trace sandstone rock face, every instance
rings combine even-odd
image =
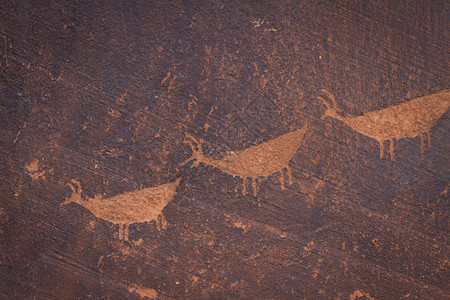
[[[450,92],[448,52],[448,1],[184,1],[68,1],[4,1],[0,3],[0,299],[446,299],[448,295],[449,162]]]

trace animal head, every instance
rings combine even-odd
[[[326,100],[323,96],[319,95],[317,98],[323,101],[323,102],[327,108],[323,115],[322,115],[321,119],[323,119],[329,116],[329,117],[338,118],[340,115],[340,111],[337,107],[337,103],[333,94],[326,89],[321,89],[321,92],[331,100],[331,103]]]
[[[81,188],[80,182],[74,179],[72,179],[72,183],[67,183],[67,184],[72,190],[72,195],[59,205],[62,205],[60,206],[66,205],[72,202],[78,203],[80,204],[85,201],[81,196],[82,189]]]
[[[182,165],[182,166],[191,161],[194,161],[193,166],[198,166],[199,162],[204,161],[205,161],[205,158],[202,151],[202,146],[200,142],[191,135],[186,133],[185,132],[186,138],[183,142],[190,145],[191,146],[192,154]]]

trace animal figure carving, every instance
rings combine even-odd
[[[161,223],[164,217],[160,213],[176,193],[176,189],[181,179],[181,177],[175,181],[154,187],[150,187],[135,191],[126,192],[112,197],[104,198],[100,195],[96,195],[93,199],[83,199],[81,195],[82,190],[79,182],[75,180],[68,184],[72,190],[72,195],[60,205],[65,205],[74,202],[85,207],[97,217],[119,225],[119,239],[128,240],[129,224],[140,222],[148,222],[158,218]]]
[[[187,138],[184,142],[190,145],[193,152],[192,156],[185,161],[185,163],[194,160],[193,166],[197,166],[201,162],[218,168],[224,172],[233,176],[237,176],[243,179],[243,184],[242,193],[245,195],[247,191],[246,187],[247,179],[251,177],[253,189],[253,193],[256,197],[257,190],[256,183],[256,178],[262,176],[267,176],[276,172],[280,171],[280,180],[282,189],[286,188],[285,187],[283,170],[286,169],[290,185],[292,182],[292,172],[289,166],[289,162],[292,158],[301,144],[308,126],[306,123],[302,128],[282,135],[276,138],[248,148],[241,151],[233,152],[220,159],[212,159],[204,156],[201,143],[194,138],[193,136],[186,134]]]
[[[394,160],[394,139],[398,139],[406,137],[412,138],[421,135],[421,152],[423,153],[425,149],[425,142],[424,135],[426,135],[428,147],[431,147],[431,137],[430,130],[436,122],[447,110],[450,104],[450,89],[443,90],[382,109],[365,113],[359,116],[345,116],[338,110],[335,98],[327,89],[320,90],[331,100],[331,104],[321,96],[318,96],[324,103],[327,108],[322,118],[331,117],[340,120],[358,132],[369,137],[376,139],[380,144],[380,159],[384,158],[384,141],[389,140],[389,150],[391,159]]]

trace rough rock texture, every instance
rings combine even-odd
[[[0,5],[0,299],[9,299],[291,299],[449,299],[449,214],[448,191],[450,179],[449,100],[449,2],[441,0],[417,1],[156,1],[2,1]]]

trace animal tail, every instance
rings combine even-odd
[[[72,202],[75,202],[79,199],[81,199],[81,187],[80,182],[74,179],[71,179],[72,182],[67,183],[67,184],[72,190],[72,195],[60,204],[61,206],[66,205]]]
[[[201,143],[195,138],[191,135],[185,132],[186,138],[183,142],[190,145],[191,147],[192,152],[193,152],[191,156],[183,162],[181,166],[183,166],[189,162],[193,160],[194,160],[194,162],[193,166],[197,166],[201,160],[202,162],[204,158],[204,157]]]
[[[182,177],[177,178],[175,181],[174,181],[167,184],[170,188],[171,186],[171,190],[172,188],[174,192],[175,191],[179,184],[182,179]]]

